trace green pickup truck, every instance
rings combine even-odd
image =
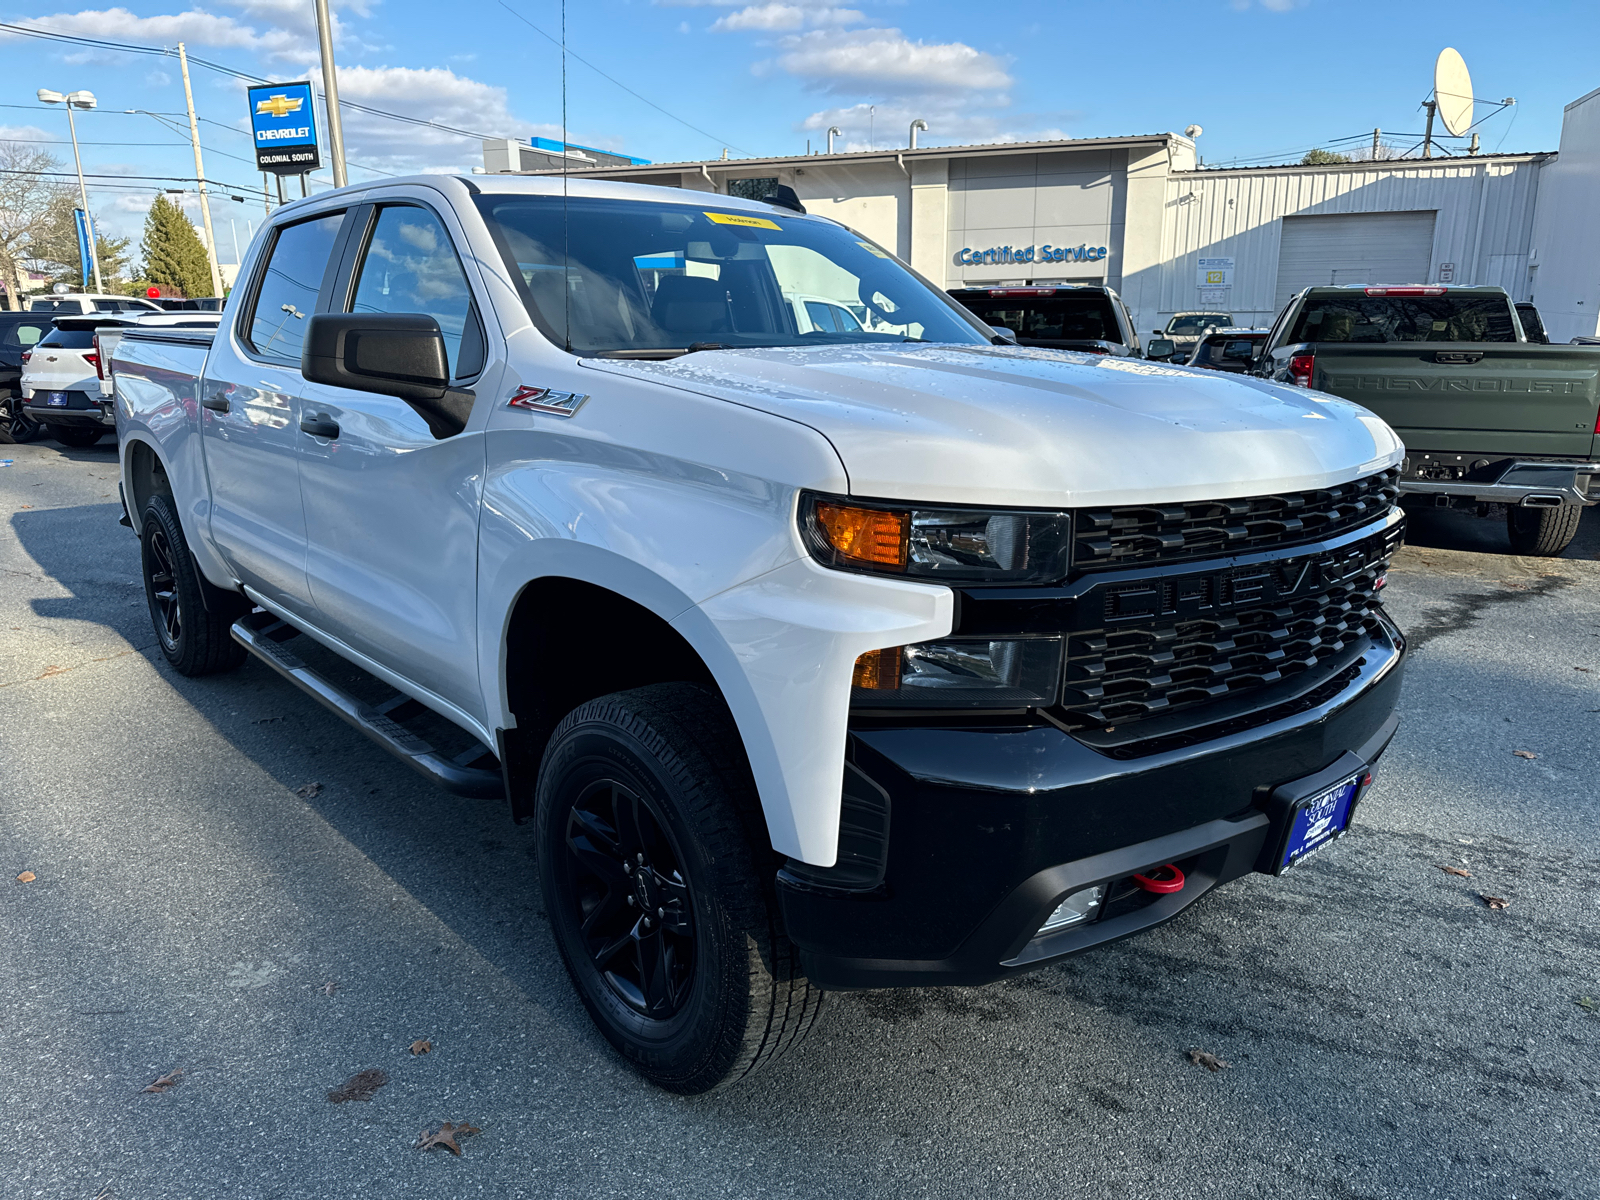
[[[1559,555],[1575,537],[1583,508],[1600,500],[1600,347],[1529,343],[1509,295],[1501,288],[1425,286],[1306,288],[1278,315],[1258,360],[1257,373],[1278,382],[1320,390],[1366,406],[1393,427],[1407,448],[1399,487],[1410,504],[1474,505],[1484,514],[1492,504],[1504,505],[1512,548],[1521,555]]]

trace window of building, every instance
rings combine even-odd
[[[734,197],[761,202],[767,196],[774,193],[779,183],[777,177],[752,177],[748,178],[731,179],[727,181],[727,195]]]

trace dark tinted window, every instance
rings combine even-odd
[[[473,299],[450,237],[436,216],[425,208],[397,205],[380,210],[362,265],[351,311],[393,314],[427,314],[439,322],[454,377],[465,378],[483,369],[482,341]]]
[[[259,289],[247,338],[255,350],[265,355],[299,361],[307,318],[313,315],[323,277],[343,216],[341,211],[279,229]]]
[[[1121,343],[1122,339],[1110,298],[1098,293],[1028,297],[961,297],[961,302],[988,325],[1012,329],[1020,341],[1070,341],[1103,340]]]
[[[1264,335],[1254,338],[1227,337],[1213,335],[1204,339],[1201,349],[1195,360],[1196,365],[1217,366],[1229,365],[1242,367],[1253,358],[1264,340]]]
[[[8,349],[25,349],[38,343],[51,329],[47,323],[39,321],[6,321],[0,328],[0,347]]]
[[[51,329],[39,344],[40,348],[89,349],[93,346],[93,329],[73,329],[67,330]]]
[[[1510,303],[1505,297],[1459,296],[1446,295],[1409,297],[1360,295],[1310,296],[1287,341],[1291,342],[1379,343],[1402,342],[1510,342],[1516,340]]]
[[[1542,324],[1542,320],[1536,308],[1531,304],[1518,304],[1517,310],[1526,338],[1530,343],[1549,344],[1548,335]]]
[[[778,177],[758,177],[754,178],[731,179],[727,182],[728,195],[750,200],[761,201],[775,192],[779,182]]]
[[[1217,313],[1185,314],[1174,317],[1168,322],[1167,333],[1181,337],[1194,337],[1209,327],[1224,327],[1234,324],[1232,315]]]

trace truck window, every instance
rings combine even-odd
[[[483,362],[483,341],[470,290],[449,234],[435,215],[423,207],[395,205],[380,210],[360,268],[350,311],[393,314],[422,313],[435,318],[443,334],[454,378],[464,378],[479,373]],[[464,334],[472,332],[463,353]]]
[[[342,211],[280,228],[264,268],[249,325],[248,341],[254,350],[263,355],[299,362],[306,321],[315,311],[318,294],[344,215]]]
[[[1120,343],[1123,339],[1110,298],[1100,293],[1066,293],[1053,296],[1020,297],[964,298],[963,304],[988,325],[1012,329],[1020,341],[1083,341],[1102,340]]]
[[[1310,294],[1287,342],[1370,343],[1413,342],[1516,342],[1510,302],[1503,296],[1459,295],[1423,296],[1317,295]]]

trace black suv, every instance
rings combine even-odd
[[[8,434],[14,442],[27,442],[37,437],[41,431],[40,425],[24,415],[21,410],[20,380],[22,368],[22,356],[50,332],[53,326],[53,314],[43,313],[0,311],[0,431]]]
[[[1019,344],[1121,356],[1143,357],[1128,309],[1113,289],[1099,285],[1077,285],[959,288],[948,291],[951,296],[989,326],[1008,331]]]

